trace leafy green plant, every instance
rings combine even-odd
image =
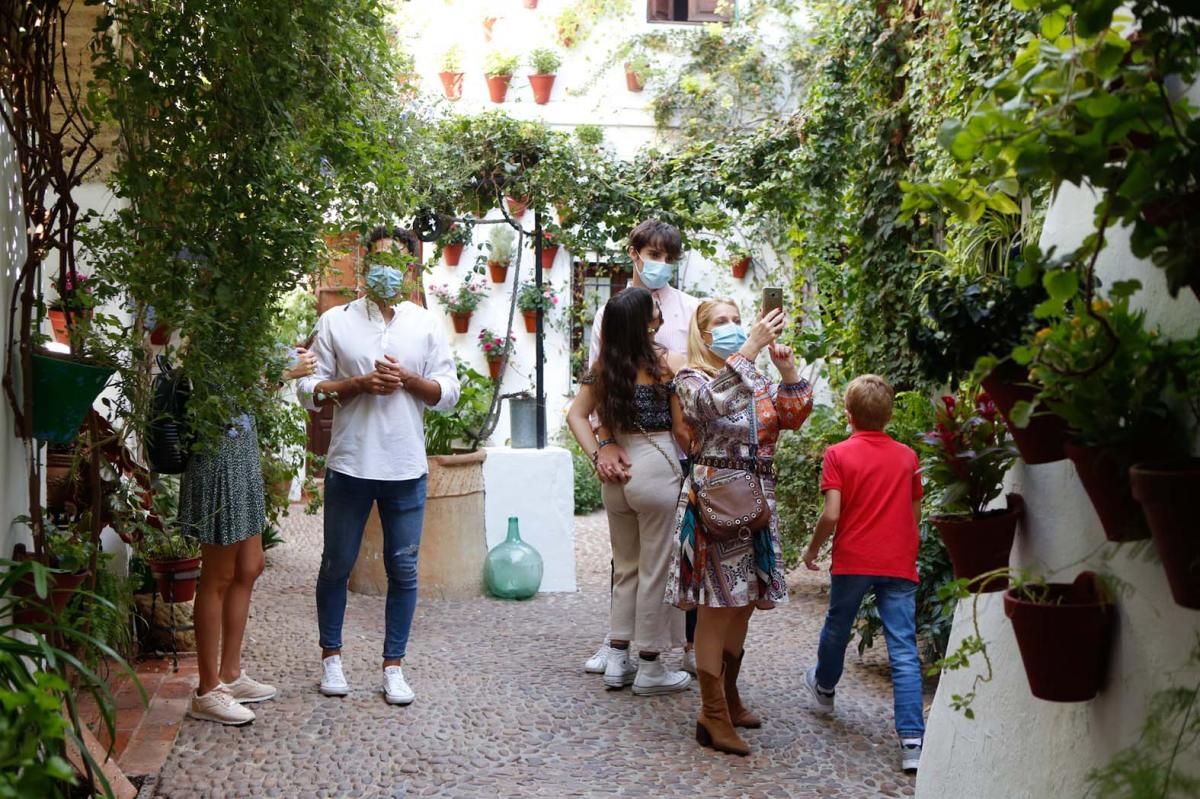
[[[515,232],[506,225],[494,225],[489,234],[487,245],[488,252],[485,259],[489,262],[510,265],[513,255],[515,238]]]
[[[598,148],[604,143],[604,132],[602,127],[588,123],[575,126],[574,134],[579,143],[586,148]]]
[[[520,61],[518,56],[498,50],[488,51],[485,56],[483,64],[484,74],[489,77],[502,76],[510,76],[514,74],[519,66]]]
[[[481,302],[489,293],[489,289],[485,284],[473,279],[467,279],[460,284],[457,289],[453,291],[448,285],[431,285],[429,291],[450,313],[470,313],[477,309]]]
[[[993,402],[987,394],[966,383],[956,395],[945,395],[935,403],[935,429],[921,436],[922,470],[932,490],[931,499],[942,516],[968,515],[983,516],[992,502],[1002,494],[1004,476],[1018,455],[1006,426]]]
[[[469,245],[473,242],[474,224],[471,220],[465,221],[456,221],[452,223],[446,234],[440,240],[440,244],[445,245],[456,244]]]
[[[529,62],[534,74],[545,75],[555,74],[561,65],[562,61],[560,56],[553,50],[546,48],[538,48],[530,52],[529,57]]]
[[[484,327],[478,334],[478,341],[480,349],[487,360],[492,361],[508,357],[515,351],[516,338],[512,335],[502,336]]]
[[[446,412],[428,411],[425,415],[424,427],[427,453],[431,455],[451,454],[456,450],[475,451],[480,444],[479,435],[486,426],[491,408],[493,388],[490,380],[460,359],[456,359],[456,367],[461,389],[459,399],[453,411]]]
[[[461,71],[462,65],[462,47],[458,44],[454,44],[445,51],[442,56],[440,62],[440,70],[443,72],[456,73]]]
[[[520,288],[517,299],[518,309],[523,312],[541,310],[545,312],[549,312],[558,305],[559,298],[553,286],[547,283],[539,288],[535,282],[525,282]]]
[[[570,451],[572,460],[574,487],[574,515],[586,515],[603,507],[600,482],[592,463],[566,427],[558,435],[559,444]]]

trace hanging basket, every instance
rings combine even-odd
[[[1154,463],[1142,463],[1131,468],[1130,477],[1133,497],[1140,505],[1150,529],[1175,602],[1185,608],[1200,610],[1200,511],[1200,457]]]
[[[44,352],[33,354],[33,436],[42,442],[63,444],[73,441],[96,397],[103,389],[114,371],[110,368],[84,362],[69,357]]]

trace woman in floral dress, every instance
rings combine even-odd
[[[812,387],[799,377],[791,349],[775,342],[786,322],[783,312],[775,309],[754,323],[747,335],[737,305],[729,299],[713,299],[700,304],[690,326],[688,367],[675,375],[678,409],[694,430],[693,473],[684,485],[675,517],[678,541],[668,582],[666,601],[681,608],[699,607],[695,652],[703,704],[696,731],[699,743],[742,756],[750,751],[734,727],[757,728],[762,721],[741,704],[737,684],[749,620],[755,608],[769,609],[787,599],[774,490],[773,454],[780,429],[798,429],[812,411]],[[758,472],[770,511],[770,526],[748,538],[719,542],[708,541],[695,516],[695,492],[717,468],[753,468]],[[756,369],[754,361],[765,348],[784,381],[778,385]],[[757,431],[757,459],[751,460],[750,440]]]

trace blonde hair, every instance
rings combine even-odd
[[[712,351],[703,339],[702,333],[709,329],[718,306],[725,305],[732,306],[740,316],[740,310],[736,302],[729,298],[719,297],[702,301],[693,315],[689,325],[687,367],[712,375],[724,368],[725,360]]]
[[[851,381],[845,392],[845,407],[853,419],[855,429],[867,431],[881,431],[891,419],[893,410],[894,390],[883,377],[873,374],[866,374],[858,377]]]

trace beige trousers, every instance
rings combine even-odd
[[[610,618],[610,640],[631,641],[639,651],[664,652],[684,645],[684,612],[666,603],[664,597],[675,541],[675,514],[680,488],[679,469],[673,438],[669,432],[649,433],[650,440],[640,432],[632,434],[617,434],[617,441],[625,450],[632,464],[630,481],[624,484],[603,484],[602,495],[608,519],[614,571]]]

